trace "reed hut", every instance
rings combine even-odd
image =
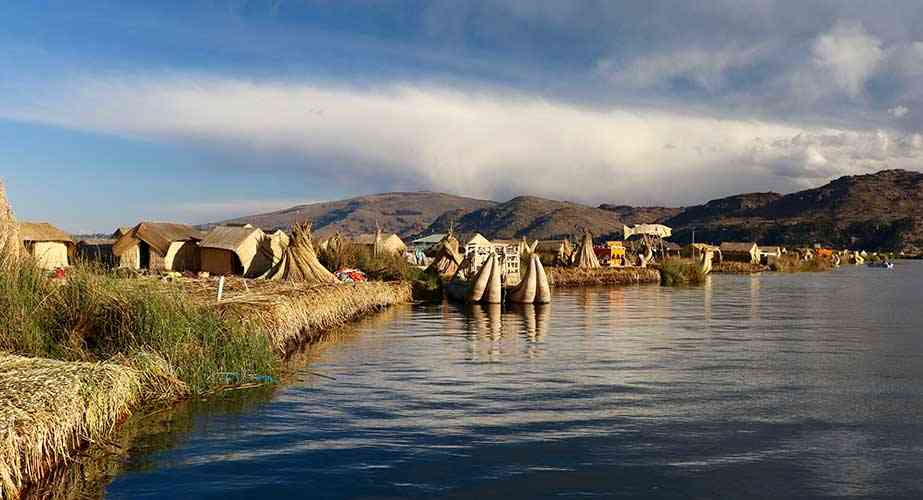
[[[69,266],[75,255],[76,244],[68,234],[47,222],[24,222],[19,224],[20,237],[27,253],[32,256],[36,263],[41,269],[52,270]]]
[[[22,253],[22,246],[19,234],[19,227],[16,221],[11,207],[6,199],[4,183],[0,180],[0,270],[17,263]]]
[[[399,255],[406,251],[407,247],[400,237],[394,233],[384,234],[378,232],[369,234],[363,234],[357,237],[353,243],[364,246],[371,249],[375,253],[385,252]]]
[[[572,260],[574,251],[570,240],[545,240],[543,241],[538,241],[538,244],[534,246],[534,252],[539,255],[543,265],[550,266],[564,266],[569,264]]]
[[[573,262],[574,267],[582,269],[591,269],[600,268],[601,266],[595,252],[592,236],[587,230],[584,235],[575,255]]]
[[[77,242],[76,247],[76,252],[77,258],[86,261],[100,264],[108,268],[112,267],[116,264],[112,249],[115,243],[114,239],[85,239]]]
[[[682,257],[698,259],[701,255],[709,253],[713,254],[714,262],[722,262],[722,255],[719,247],[705,243],[692,243],[683,247],[681,255]]]
[[[433,258],[433,262],[427,268],[428,271],[435,272],[441,276],[446,276],[451,277],[457,272],[464,258],[459,249],[460,243],[451,232],[444,236],[435,247],[431,249],[429,256]]]
[[[755,264],[760,264],[760,259],[759,248],[757,244],[752,242],[722,242],[720,248],[723,260],[741,262],[747,262]]]
[[[199,267],[199,255],[197,244],[202,238],[201,233],[193,227],[181,224],[157,222],[142,222],[132,228],[117,240],[113,247],[113,253],[120,267],[133,269],[155,271],[197,271]]]
[[[214,228],[199,242],[200,260],[201,270],[214,275],[236,275],[252,278],[260,276],[268,272],[282,257],[281,248],[273,249],[272,239],[260,229],[249,225],[242,226],[218,226]],[[276,249],[279,253],[275,254]]]

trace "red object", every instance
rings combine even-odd
[[[57,279],[61,279],[65,278],[66,274],[66,270],[63,268],[58,268],[53,271],[53,278]]]

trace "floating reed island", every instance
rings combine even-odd
[[[33,257],[15,232],[18,228],[0,189],[0,460],[0,497],[14,499],[74,460],[89,443],[104,443],[131,412],[147,406],[160,407],[191,396],[203,396],[226,388],[265,384],[279,377],[286,354],[300,343],[313,340],[325,329],[333,328],[368,313],[411,300],[410,282],[368,282],[342,283],[319,262],[311,243],[309,226],[297,226],[289,245],[259,279],[199,277],[198,273],[166,271],[160,274],[116,271],[82,263],[51,273]],[[125,234],[142,242],[147,233],[136,231]],[[178,262],[168,250],[164,262]]]

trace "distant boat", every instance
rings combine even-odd
[[[894,263],[887,261],[882,261],[878,262],[875,262],[867,263],[867,267],[874,268],[878,268],[893,269],[894,265]]]

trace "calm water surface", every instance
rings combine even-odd
[[[510,309],[429,304],[396,308],[360,323],[336,343],[315,348],[295,382],[272,391],[238,396],[234,408],[205,406],[171,418],[161,430],[136,442],[125,470],[107,487],[107,498],[498,498],[603,497],[696,498],[923,497],[923,315],[920,311],[923,263],[900,263],[894,271],[851,267],[830,274],[738,276],[712,276],[707,286],[694,288],[629,287],[556,291],[551,307]]]

